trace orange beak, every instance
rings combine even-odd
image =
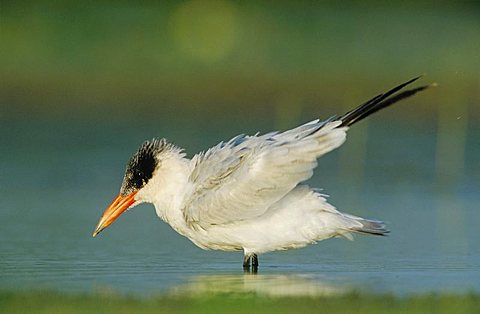
[[[93,234],[93,238],[99,233],[110,225],[126,210],[133,204],[136,202],[134,198],[137,192],[136,191],[126,196],[118,195],[112,202],[105,211],[102,216]]]

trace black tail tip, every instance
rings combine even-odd
[[[439,84],[435,83],[418,87],[403,91],[400,91],[404,88],[424,76],[425,75],[420,75],[405,82],[395,87],[384,93],[378,95],[343,115],[338,120],[342,121],[340,127],[346,126],[350,126],[362,120],[372,114],[380,110],[388,107],[401,100],[412,96],[419,92],[431,87],[435,87]]]

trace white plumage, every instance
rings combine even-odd
[[[266,252],[300,247],[336,236],[341,236],[351,239],[351,233],[356,232],[383,235],[387,232],[383,223],[364,219],[338,211],[326,201],[325,197],[303,183],[312,176],[318,158],[343,144],[349,126],[375,112],[428,87],[424,86],[392,95],[415,79],[376,97],[339,118],[333,118],[323,122],[315,120],[288,131],[251,136],[240,135],[194,156],[191,160],[186,158],[182,150],[162,139],[145,142],[129,162],[120,195],[105,212],[94,234],[98,234],[125,210],[143,202],[153,203],[158,216],[201,248],[231,251],[241,250],[245,251],[244,266],[248,266],[252,256],[252,266],[257,267],[257,254]]]
[[[160,165],[148,183],[137,193],[137,201],[153,203],[159,217],[171,225],[176,231],[190,239],[201,248],[231,251],[243,249],[247,253],[258,253],[304,246],[311,243],[338,235],[349,237],[349,232],[362,230],[362,218],[342,214],[326,201],[324,197],[301,183],[311,177],[317,164],[317,158],[341,145],[345,140],[347,127],[338,128],[340,121],[324,123],[313,121],[298,128],[282,133],[274,133],[261,136],[241,136],[216,146],[205,153],[198,154],[191,160],[186,159],[179,149],[171,148],[162,152]],[[378,224],[378,232],[384,232],[382,224]]]

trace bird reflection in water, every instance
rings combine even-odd
[[[319,277],[306,274],[259,274],[246,272],[242,275],[229,274],[219,275],[202,275],[193,277],[185,284],[176,287],[171,290],[171,294],[185,296],[203,296],[209,294],[251,294],[274,297],[301,296],[330,296],[343,294],[352,289],[348,285],[324,281]]]

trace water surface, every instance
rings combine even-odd
[[[302,249],[261,255],[259,274],[243,274],[241,267],[242,254],[200,250],[157,218],[151,205],[142,205],[125,214],[114,224],[94,240],[91,234],[104,208],[118,192],[126,160],[143,140],[157,135],[169,137],[192,152],[234,135],[237,130],[225,127],[197,128],[191,125],[187,131],[181,131],[182,121],[163,120],[161,124],[147,123],[128,125],[122,122],[87,121],[29,121],[5,119],[0,127],[2,134],[11,134],[2,139],[0,190],[0,289],[49,289],[72,292],[111,291],[134,294],[229,292],[251,292],[269,295],[330,295],[353,289],[372,292],[404,294],[435,291],[480,291],[480,251],[478,225],[480,221],[480,176],[477,161],[480,157],[480,147],[473,144],[473,136],[467,137],[465,162],[462,173],[446,174],[435,168],[435,132],[425,129],[407,129],[394,123],[388,126],[377,123],[369,124],[365,154],[360,156],[346,146],[320,160],[319,168],[309,184],[324,188],[332,203],[341,210],[364,217],[385,220],[392,232],[388,237],[356,236],[356,240],[333,239]],[[251,134],[260,128],[251,125]]]

